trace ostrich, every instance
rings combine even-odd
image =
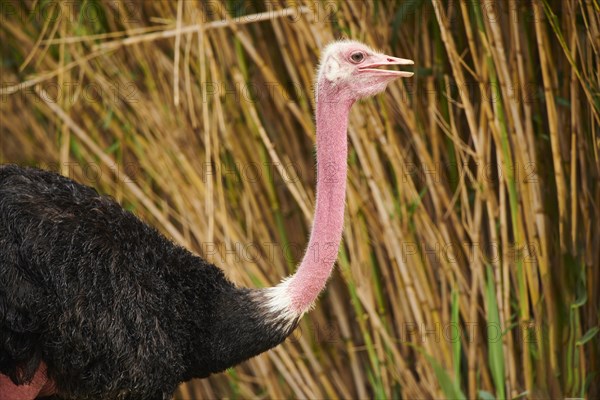
[[[169,399],[180,382],[222,371],[278,345],[290,334],[324,288],[336,260],[343,227],[347,162],[347,125],[350,108],[356,100],[382,92],[391,81],[399,77],[410,77],[413,73],[377,68],[389,65],[408,65],[413,61],[381,54],[358,42],[346,40],[332,43],[323,52],[315,86],[316,105],[317,171],[316,206],[307,252],[295,273],[274,287],[259,289],[240,288],[231,283],[220,269],[172,242],[107,196],[100,195],[93,189],[51,172],[12,165],[0,165],[0,398],[4,400],[31,399],[50,395],[66,399]]]

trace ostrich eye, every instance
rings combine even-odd
[[[360,52],[356,52],[352,53],[350,57],[353,62],[355,63],[359,63],[364,60],[365,56],[364,53]]]

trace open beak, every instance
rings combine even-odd
[[[370,62],[359,67],[359,72],[367,72],[371,74],[375,74],[378,76],[401,77],[411,77],[415,74],[413,72],[401,71],[396,70],[380,69],[378,67],[393,65],[413,65],[414,63],[412,60],[394,57],[382,54],[378,54],[373,56],[372,55]]]

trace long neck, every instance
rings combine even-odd
[[[324,287],[331,273],[338,254],[343,228],[347,169],[347,133],[348,115],[353,101],[336,96],[335,91],[322,84],[318,88],[319,94],[316,107],[317,171],[316,206],[313,224],[308,245],[303,259],[296,273],[286,283],[293,312],[302,313],[309,309]]]
[[[342,235],[344,212],[347,165],[347,126],[348,114],[353,100],[342,100],[332,88],[319,86],[319,97],[316,115],[317,135],[317,180],[315,216],[306,253],[296,273],[275,287],[260,289],[248,289],[225,286],[210,295],[210,301],[216,305],[207,322],[190,310],[192,324],[200,330],[212,325],[210,338],[207,342],[202,335],[196,335],[196,343],[191,346],[190,363],[186,377],[200,377],[221,370],[262,352],[279,344],[293,331],[303,313],[308,310],[324,287],[331,273],[336,260]],[[199,298],[189,310],[201,309],[205,299]]]

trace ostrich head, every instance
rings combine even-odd
[[[328,92],[332,97],[346,99],[352,101],[377,94],[385,90],[388,83],[400,77],[411,77],[414,73],[402,71],[379,68],[392,65],[411,65],[415,63],[411,60],[389,56],[378,52],[359,42],[348,40],[334,42],[327,46],[324,50],[317,76],[317,85],[316,92],[318,101],[319,93]]]

